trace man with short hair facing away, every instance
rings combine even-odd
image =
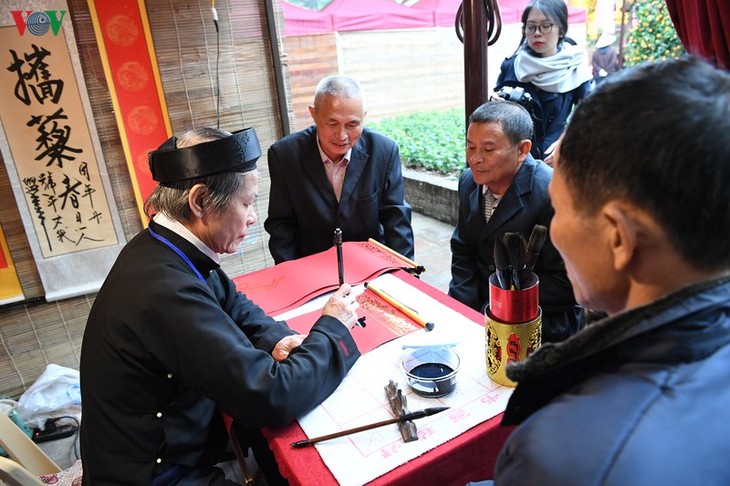
[[[509,366],[506,375],[519,383],[508,404],[502,424],[518,424],[498,458],[495,477],[497,484],[623,485],[628,484],[730,484],[727,458],[730,453],[730,278],[730,142],[730,75],[698,59],[689,58],[626,69],[612,76],[578,106],[557,151],[555,173],[550,188],[555,214],[551,228],[553,241],[563,257],[579,303],[609,314],[561,344],[542,347],[524,362]]]

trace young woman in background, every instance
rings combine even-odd
[[[500,94],[504,87],[523,88],[522,100],[515,100],[516,91],[512,91],[511,97],[501,96],[522,103],[530,112],[533,119],[535,132],[531,154],[551,165],[553,146],[565,128],[568,117],[575,105],[590,91],[592,77],[584,49],[578,47],[574,41],[566,36],[568,28],[568,10],[564,0],[532,0],[522,13],[523,36],[516,53],[502,63],[495,91]]]

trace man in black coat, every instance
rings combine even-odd
[[[409,258],[414,256],[414,242],[411,224],[411,210],[404,198],[401,164],[397,144],[384,136],[364,128],[365,111],[362,90],[356,80],[343,76],[330,76],[320,81],[315,94],[314,103],[309,109],[315,125],[280,139],[269,148],[268,159],[271,181],[269,205],[265,228],[270,235],[269,246],[274,261],[278,263],[306,256],[326,250],[332,246],[334,229],[341,228],[344,241],[365,241],[372,238]]]
[[[160,183],[146,202],[146,211],[155,215],[149,225],[125,246],[95,299],[83,337],[80,366],[82,396],[81,453],[84,466],[84,484],[229,484],[215,464],[223,459],[228,442],[223,417],[224,412],[261,446],[259,427],[285,425],[315,407],[335,390],[360,354],[348,329],[356,322],[357,302],[346,283],[330,298],[307,336],[299,335],[284,323],[276,321],[241,293],[220,267],[220,253],[235,253],[257,218],[253,205],[258,192],[258,175],[254,164],[261,151],[252,128],[232,134],[217,129],[197,128],[169,141],[149,156],[153,178]],[[283,484],[264,442],[261,449],[253,448],[258,462],[267,473],[268,484]]]
[[[489,301],[488,278],[495,271],[494,252],[495,240],[508,232],[519,232],[527,239],[536,224],[549,227],[553,212],[547,189],[552,176],[552,168],[530,156],[532,129],[532,120],[526,109],[516,103],[504,101],[491,101],[477,108],[470,117],[467,135],[467,159],[469,166],[461,176],[459,183],[459,217],[451,239],[452,261],[452,279],[449,286],[449,295],[478,311],[483,311]],[[542,341],[560,341],[575,333],[581,326],[581,309],[576,305],[571,284],[567,277],[562,260],[548,237],[533,268],[539,279],[539,304],[542,309]],[[484,208],[485,197],[491,201],[491,210],[487,221]]]

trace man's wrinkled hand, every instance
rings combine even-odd
[[[350,330],[357,322],[357,309],[359,305],[353,292],[349,284],[345,283],[330,297],[323,309],[322,315],[327,315],[335,318],[339,320]]]
[[[287,358],[289,354],[294,348],[298,347],[302,343],[306,336],[299,334],[287,336],[280,340],[275,346],[271,354],[276,361],[281,361]]]

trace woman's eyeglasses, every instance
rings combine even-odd
[[[525,33],[529,35],[534,35],[538,29],[541,34],[547,34],[551,32],[554,24],[548,22],[540,24],[526,24],[524,28]]]

